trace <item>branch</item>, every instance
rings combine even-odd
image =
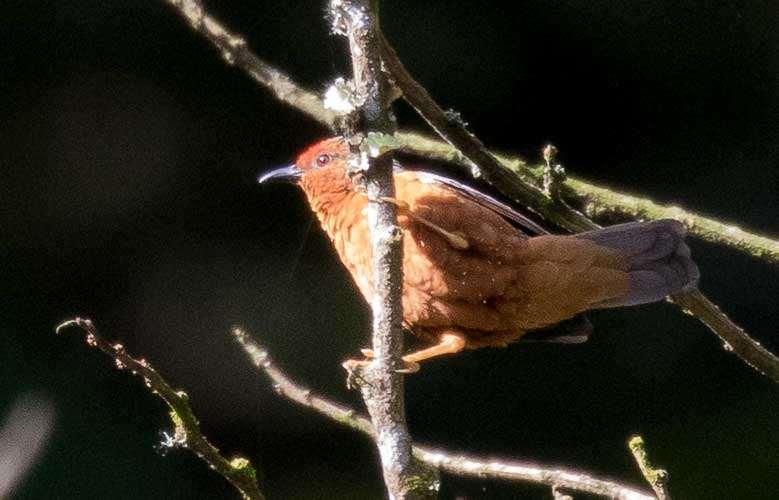
[[[378,0],[331,0],[330,7],[334,32],[346,36],[349,42],[353,71],[354,90],[360,107],[363,135],[351,137],[352,153],[359,158],[359,173],[369,200],[367,216],[370,230],[373,265],[372,279],[373,347],[374,359],[359,369],[360,389],[376,433],[376,444],[380,454],[385,485],[392,499],[437,497],[438,479],[436,474],[416,462],[411,454],[411,439],[408,432],[405,415],[403,377],[399,371],[403,366],[402,295],[402,265],[403,259],[402,232],[397,223],[395,205],[386,201],[394,198],[395,194],[391,154],[370,158],[365,152],[365,140],[371,133],[392,134],[395,130],[395,123],[389,108],[391,100],[388,83],[381,69],[378,34]]]
[[[74,327],[80,328],[86,334],[86,342],[89,346],[96,347],[115,360],[116,368],[129,370],[132,374],[142,377],[146,385],[152,393],[160,397],[170,408],[170,416],[175,427],[174,436],[164,444],[168,446],[180,446],[190,449],[213,469],[225,478],[239,491],[243,498],[250,500],[265,500],[258,486],[255,470],[247,459],[238,457],[229,461],[220,454],[219,450],[210,443],[200,430],[199,423],[192,410],[186,392],[174,390],[158,372],[144,359],[137,360],[126,353],[123,345],[119,343],[113,344],[102,338],[90,319],[76,318],[63,322],[54,330],[58,333],[67,328]]]
[[[398,58],[394,50],[382,35],[381,40],[382,59],[395,84],[403,94],[404,99],[413,107],[444,140],[459,151],[463,157],[469,161],[472,175],[481,177],[515,202],[532,210],[545,219],[556,223],[575,232],[581,232],[592,229],[592,222],[575,210],[559,210],[556,202],[537,187],[522,181],[510,170],[501,164],[492,153],[487,150],[479,139],[465,128],[465,124],[456,113],[446,112],[435,102],[423,86],[414,80]]]
[[[604,219],[614,216],[637,219],[674,219],[683,223],[691,234],[706,241],[727,246],[774,264],[779,264],[779,241],[756,233],[743,230],[731,223],[723,222],[674,206],[658,204],[649,199],[619,192],[599,186],[571,175],[567,175],[566,180],[559,185],[561,197],[573,205],[582,207],[585,214],[592,219]],[[397,135],[404,148],[419,155],[467,166],[467,161],[457,149],[449,144],[420,134],[405,132]],[[504,166],[520,177],[526,183],[536,186],[543,186],[544,165],[530,165],[523,159],[516,156],[492,152],[494,157]],[[564,220],[553,211],[548,220],[562,227],[566,227]],[[575,231],[574,226],[567,228]]]
[[[779,358],[766,349],[758,342],[753,339],[739,326],[732,321],[720,309],[698,290],[694,290],[685,294],[672,295],[671,300],[686,312],[693,315],[702,322],[722,340],[724,349],[735,354],[743,361],[775,382],[779,384]]]
[[[317,94],[300,86],[285,73],[268,62],[261,59],[251,51],[245,39],[239,34],[232,32],[208,13],[200,0],[164,0],[169,4],[176,8],[181,16],[185,18],[193,29],[209,40],[220,52],[224,60],[229,64],[239,67],[258,83],[269,90],[279,100],[299,110],[334,130],[337,116],[325,107]]]
[[[484,459],[464,454],[456,454],[448,451],[420,445],[412,444],[413,455],[420,461],[445,473],[462,477],[532,483],[618,499],[647,500],[654,498],[651,494],[613,481],[597,478],[584,472],[498,458]],[[231,333],[244,350],[253,364],[266,375],[277,393],[296,403],[314,410],[333,421],[357,431],[373,439],[375,435],[371,421],[347,406],[332,401],[295,382],[276,366],[265,348],[252,339],[249,334],[239,327],[234,327]]]
[[[628,445],[641,472],[644,477],[656,493],[658,500],[670,500],[670,495],[668,489],[668,475],[667,471],[663,469],[655,468],[650,464],[646,450],[644,441],[642,437],[638,435],[634,435],[628,440]]]

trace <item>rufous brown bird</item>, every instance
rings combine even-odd
[[[398,222],[403,231],[403,291],[402,298],[404,327],[433,346],[403,356],[410,369],[418,368],[416,363],[433,357],[486,346],[505,346],[533,331],[554,325],[592,309],[629,306],[662,300],[665,296],[697,286],[699,272],[684,241],[685,228],[674,220],[626,223],[576,235],[553,235],[507,205],[478,190],[447,177],[416,168],[408,170],[397,164],[394,175],[396,197],[390,201],[398,205]],[[372,302],[372,253],[366,212],[367,196],[356,188],[347,172],[348,145],[340,138],[330,138],[310,146],[298,156],[294,164],[261,175],[259,182],[294,181],[301,187],[314,213],[368,303]],[[550,334],[548,340],[560,339],[559,335]],[[544,339],[543,331],[536,339]]]

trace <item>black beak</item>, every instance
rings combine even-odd
[[[295,164],[276,168],[263,174],[258,177],[258,183],[281,182],[296,183],[302,175],[302,172]]]

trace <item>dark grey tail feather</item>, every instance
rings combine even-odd
[[[523,343],[546,343],[569,344],[578,344],[586,342],[592,333],[593,329],[592,324],[583,313],[572,318],[563,321],[553,326],[528,332],[518,340]]]
[[[600,304],[599,307],[616,307],[636,305],[658,301],[669,295],[696,287],[699,279],[699,271],[691,257],[689,248],[684,241],[686,230],[682,224],[673,220],[668,219],[649,222],[633,222],[609,227],[577,235],[577,237],[590,239],[602,246],[618,251],[629,260],[630,289],[625,297]]]

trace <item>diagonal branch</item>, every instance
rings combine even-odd
[[[285,73],[252,52],[244,38],[240,35],[231,31],[207,12],[200,0],[164,0],[179,11],[180,15],[186,19],[192,28],[210,41],[220,52],[225,61],[242,69],[258,83],[269,90],[279,100],[299,110],[332,129],[336,120],[336,114],[326,108],[317,94],[300,86]]]
[[[635,219],[674,219],[683,223],[691,234],[705,241],[730,247],[770,263],[779,264],[779,241],[753,232],[746,231],[731,223],[722,222],[676,206],[659,204],[647,198],[623,193],[602,187],[577,177],[568,175],[559,187],[561,198],[580,208],[592,219],[601,220],[616,216]],[[464,168],[468,166],[468,162],[457,148],[446,142],[416,133],[402,132],[397,134],[402,147],[419,155],[458,164]],[[526,183],[539,187],[543,185],[544,165],[531,165],[517,156],[492,152],[493,156],[503,165]],[[556,211],[551,211],[548,220],[562,227],[567,227],[564,219],[559,216]],[[575,230],[575,226],[570,226],[569,230]]]
[[[76,318],[63,322],[54,330],[59,334],[62,330],[72,327],[77,327],[85,333],[87,344],[100,350],[115,360],[116,368],[129,370],[132,374],[142,377],[146,385],[152,393],[158,395],[170,408],[170,415],[175,427],[174,436],[168,440],[167,446],[180,446],[190,449],[213,469],[231,483],[246,500],[261,500],[265,499],[257,484],[256,471],[248,460],[240,457],[229,460],[222,456],[218,449],[212,445],[202,433],[185,392],[174,390],[160,374],[144,359],[136,359],[127,354],[121,343],[112,344],[103,338],[89,319]]]
[[[671,300],[686,312],[696,317],[721,339],[725,350],[734,353],[743,361],[775,382],[779,384],[779,359],[759,343],[750,337],[741,327],[736,324],[701,292],[697,290],[683,294],[674,295]]]
[[[476,177],[481,177],[515,202],[536,212],[543,218],[575,232],[582,232],[593,228],[593,223],[582,214],[574,210],[560,210],[556,207],[557,203],[535,186],[528,184],[499,162],[493,154],[489,152],[478,138],[466,129],[463,122],[456,113],[447,113],[434,101],[425,88],[412,77],[398,58],[394,50],[382,35],[381,40],[382,59],[388,72],[406,100],[448,144],[455,148],[470,164],[472,174]]]
[[[412,443],[413,454],[418,460],[445,473],[462,477],[531,483],[623,500],[649,500],[655,498],[651,494],[610,480],[601,479],[580,471],[547,466],[541,464],[496,458],[485,459]],[[234,326],[231,333],[244,350],[253,364],[267,376],[277,393],[298,404],[311,409],[336,422],[375,439],[375,434],[370,420],[347,406],[332,401],[291,380],[273,361],[265,348],[260,345],[243,329]]]

